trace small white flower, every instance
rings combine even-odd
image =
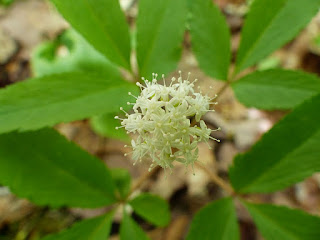
[[[198,150],[197,143],[201,141],[208,142],[209,139],[218,140],[210,136],[212,132],[220,129],[212,130],[206,127],[205,122],[199,119],[207,112],[215,110],[210,110],[210,104],[217,104],[211,101],[215,99],[194,91],[194,84],[189,82],[190,72],[187,79],[183,81],[180,73],[178,80],[172,78],[170,86],[166,86],[163,75],[164,85],[157,84],[157,74],[153,74],[153,80],[149,81],[142,78],[145,83],[145,87],[141,83],[137,83],[141,90],[140,96],[136,97],[129,93],[129,94],[136,98],[136,103],[127,103],[133,106],[133,113],[129,114],[125,112],[127,118],[121,119],[117,116],[115,118],[121,120],[121,126],[126,129],[128,133],[135,133],[139,135],[136,141],[132,140],[131,145],[133,152],[132,157],[135,162],[140,161],[146,157],[151,158],[152,162],[150,169],[155,166],[158,165],[164,168],[173,168],[173,161],[178,161],[188,166],[189,164],[193,165],[198,158]],[[191,126],[190,119],[195,118],[196,123]]]

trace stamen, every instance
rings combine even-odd
[[[124,111],[123,107],[120,107],[120,110],[125,113],[125,116],[129,116],[129,114],[125,111]]]
[[[130,92],[128,92],[128,96],[129,95],[135,98],[136,99],[137,99],[139,98],[135,96]]]
[[[188,72],[188,74],[187,81],[188,81],[191,74],[191,72]]]
[[[143,77],[141,79],[143,80],[146,85],[147,87],[148,85],[148,80]]]
[[[211,101],[217,98],[219,96],[216,94],[213,96],[215,97],[209,98],[209,101]]]
[[[166,75],[162,74],[163,85],[166,87],[165,77],[164,76]]]
[[[209,139],[211,139],[215,141],[220,142],[220,140],[212,137],[210,136],[209,135]]]

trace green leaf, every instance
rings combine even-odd
[[[186,240],[199,240],[197,239],[206,240],[238,240],[240,239],[238,226],[237,222],[237,218],[234,205],[231,198],[225,198],[213,202],[209,204],[200,210],[194,217],[191,224],[190,230],[187,236]]]
[[[64,230],[57,234],[50,235],[41,239],[42,240],[98,240],[106,240],[109,236],[111,228],[113,212],[95,218],[84,220],[80,222],[73,225],[70,229]]]
[[[8,86],[7,88],[0,90],[0,132],[8,132],[16,129],[23,130],[27,130],[38,129],[42,127],[54,125],[61,122],[67,122],[87,118],[99,114],[114,112],[118,111],[120,106],[125,105],[127,101],[132,100],[132,97],[128,96],[127,91],[137,92],[137,87],[130,83],[124,81],[112,74],[108,76],[82,72],[74,73],[64,73],[36,78]]]
[[[56,207],[67,205],[67,206],[91,208],[104,206],[115,202],[115,191],[113,182],[109,172],[104,164],[98,159],[87,153],[58,133],[54,130],[48,128],[37,131],[20,133],[14,132],[0,135],[0,183],[4,185],[9,186],[12,191],[20,197],[26,198],[39,205],[48,205]]]
[[[257,70],[261,71],[265,70],[274,69],[281,67],[281,60],[279,56],[276,56],[272,55],[268,57],[263,59],[257,63]]]
[[[128,25],[127,25],[125,17],[122,11],[118,0],[52,0],[59,11],[68,22],[81,34],[100,52],[106,56],[109,60],[127,69],[130,69],[130,41]]]
[[[111,175],[114,182],[119,195],[121,199],[125,199],[129,193],[130,192],[131,182],[131,178],[130,174],[127,169],[123,169],[117,168],[119,169],[113,168],[115,169],[111,169]]]
[[[149,238],[146,234],[134,220],[124,212],[123,217],[120,228],[120,240],[149,240]]]
[[[237,57],[236,68],[238,72],[254,64],[293,38],[310,20],[317,12],[320,6],[320,0],[279,0],[275,1],[265,0],[255,0],[252,5],[242,31],[242,37]]]
[[[277,69],[257,72],[248,75],[233,83],[232,87],[239,101],[249,107],[271,110],[276,109],[288,109],[293,108],[320,92],[320,79],[314,75],[308,74],[303,72]]]
[[[280,121],[254,145],[250,151],[244,154],[238,155],[235,159],[234,164],[230,169],[229,174],[232,184],[236,191],[243,193],[256,192],[269,192],[282,189],[302,180],[307,177],[320,170],[320,163],[319,159],[320,153],[320,113],[319,109],[320,103],[320,93],[298,107]]]
[[[101,115],[91,118],[90,124],[94,131],[102,136],[107,137],[118,139],[127,142],[129,142],[129,137],[124,128],[115,129],[115,127],[119,127],[121,122],[117,119],[114,119],[114,117],[119,114],[113,113],[109,113]]]
[[[79,34],[73,29],[67,30],[57,37],[54,41],[46,42],[40,45],[33,51],[32,58],[32,66],[33,72],[37,77],[57,73],[79,71],[90,71],[109,74],[111,73],[120,75],[120,74],[116,67],[111,64],[103,55],[98,52]]]
[[[231,54],[230,49],[230,32],[224,16],[223,16],[218,8],[214,5],[212,0],[199,0],[195,1],[192,1],[190,8],[192,18],[190,20],[190,31],[192,43],[192,48],[202,70],[210,76],[216,78],[223,80],[227,79],[228,72]]]
[[[320,236],[320,218],[315,216],[310,215],[300,210],[290,209],[286,207],[282,207],[268,204],[254,204],[246,202],[243,202],[246,207],[250,213],[259,230],[262,234],[266,240],[318,240]]]
[[[138,196],[130,201],[129,203],[137,214],[149,222],[154,224],[158,226],[166,226],[170,221],[170,212],[168,203],[163,199],[157,196],[151,194],[145,193],[143,193]]]
[[[148,78],[153,72],[161,74],[165,74],[175,69],[180,58],[181,54],[183,37],[184,33],[187,14],[187,5],[186,0],[164,0],[160,1],[140,0],[139,3],[139,14],[137,20],[137,58],[141,76]]]

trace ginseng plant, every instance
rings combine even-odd
[[[138,15],[129,26],[118,0],[52,0],[53,5],[72,26],[55,40],[43,44],[36,49],[32,57],[33,78],[0,89],[0,183],[9,187],[11,192],[40,206],[63,207],[98,208],[108,206],[110,210],[103,215],[82,221],[59,233],[41,238],[45,240],[104,240],[108,238],[115,212],[122,210],[120,240],[150,239],[131,215],[132,211],[148,222],[158,227],[165,227],[170,221],[169,205],[164,199],[149,193],[136,194],[142,183],[162,167],[169,174],[175,175],[174,166],[184,164],[189,170],[186,174],[199,174],[192,169],[195,164],[205,171],[213,182],[222,188],[224,197],[209,203],[196,213],[186,236],[186,240],[239,240],[240,236],[235,203],[246,208],[265,240],[320,240],[320,219],[301,210],[254,201],[253,194],[270,193],[290,187],[320,170],[320,81],[317,76],[300,71],[277,68],[257,71],[256,64],[274,51],[293,39],[317,12],[320,6],[320,0],[254,0],[246,17],[235,62],[231,62],[230,32],[224,16],[212,0],[138,0]],[[207,111],[214,111],[215,105],[228,87],[234,90],[236,98],[245,106],[265,110],[289,110],[286,116],[278,122],[248,151],[236,156],[228,172],[230,181],[222,178],[201,163],[198,154],[198,141],[220,144],[215,131],[225,129],[210,129],[202,118]],[[89,119],[92,126],[97,132],[127,141],[130,134],[128,159],[132,157],[134,164],[144,160],[151,163],[150,169],[132,184],[128,171],[124,169],[109,169],[100,160],[69,141],[52,127],[61,122]],[[200,68],[208,77],[225,82],[221,89],[212,88],[205,93],[195,87],[197,77],[184,72],[176,75],[168,82],[162,74],[168,74],[176,70],[181,54],[186,30],[191,40],[191,47]],[[56,56],[56,52],[62,45],[67,49],[68,55]]]

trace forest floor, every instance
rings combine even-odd
[[[4,87],[32,76],[30,64],[30,57],[33,50],[38,44],[46,40],[52,40],[65,29],[69,26],[46,0],[18,0],[8,7],[0,6],[0,87]],[[199,158],[201,162],[224,179],[228,179],[227,170],[236,154],[247,150],[276,122],[287,113],[282,111],[274,111],[270,112],[247,108],[239,103],[235,98],[231,90],[227,89],[219,98],[219,102],[214,113],[207,114],[204,119],[212,129],[219,126],[224,130],[217,132],[215,137],[221,140],[221,143],[210,142],[211,150],[204,144],[199,145]],[[172,214],[171,224],[164,228],[155,228],[137,217],[133,216],[148,233],[152,240],[178,240],[183,239],[187,232],[193,214],[210,201],[220,198],[227,193],[211,182],[209,177],[201,168],[195,167],[195,176],[183,166],[177,165],[171,174],[160,170],[144,183],[138,191],[148,191],[159,195],[169,201]],[[88,210],[71,208],[53,209],[38,207],[24,199],[20,199],[12,194],[9,189],[4,186],[0,188],[0,240],[36,240],[41,235],[58,231],[81,219],[92,217],[103,213],[107,209]],[[59,131],[86,150],[102,159],[111,168],[127,168],[135,180],[148,171],[148,163],[144,163],[133,166],[130,158],[124,156],[125,150],[123,142],[98,136],[90,127],[87,120],[57,125]],[[320,35],[320,13],[295,39],[260,63],[258,67],[262,69],[277,66],[293,69],[302,69],[309,72],[320,74],[320,43],[317,47],[316,40]],[[252,196],[258,201],[284,205],[301,208],[313,214],[320,215],[320,175],[316,174],[303,182],[285,190],[270,194]],[[232,50],[234,56],[239,43],[240,33],[247,7],[244,1],[217,0],[216,2],[222,10],[227,18],[232,34]],[[184,72],[192,72],[191,77],[198,78],[200,87],[204,93],[211,85],[216,92],[224,85],[220,82],[212,80],[199,70],[195,59],[191,52],[188,33],[184,43],[185,49],[178,69]],[[262,240],[249,216],[239,205],[238,210],[242,239],[247,240]],[[137,13],[136,5],[131,6],[131,0],[121,0],[129,21],[133,22]],[[111,239],[117,240],[121,214],[113,224]]]

